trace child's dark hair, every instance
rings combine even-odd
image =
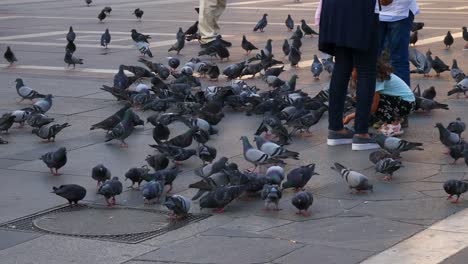
[[[391,73],[393,72],[393,68],[391,65],[381,58],[380,57],[377,61],[377,79],[378,81],[382,81],[389,80],[390,78]]]

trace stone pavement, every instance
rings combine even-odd
[[[424,88],[434,85],[438,91],[437,100],[450,104],[450,111],[434,111],[429,114],[415,113],[403,138],[424,142],[424,151],[403,154],[404,167],[397,172],[392,182],[383,182],[368,160],[368,152],[352,152],[348,146],[329,148],[325,143],[327,116],[312,128],[313,138],[295,138],[288,148],[300,152],[301,161],[288,162],[287,169],[314,162],[320,175],[314,176],[306,187],[315,197],[311,218],[298,217],[290,203],[293,192],[286,191],[280,205],[283,210],[276,213],[262,211],[263,203],[259,200],[251,202],[234,201],[225,212],[136,244],[130,244],[40,233],[0,229],[0,264],[129,263],[308,263],[357,263],[377,254],[411,237],[437,222],[466,208],[468,203],[452,204],[445,200],[442,184],[446,179],[467,179],[468,169],[460,160],[456,165],[450,165],[451,159],[443,154],[444,150],[433,127],[436,122],[447,123],[457,117],[467,118],[468,102],[465,98],[447,98],[446,92],[454,83],[447,71],[439,78],[413,77],[413,86],[418,83]],[[0,50],[4,51],[7,45],[11,45],[20,62],[15,69],[0,65],[0,113],[26,107],[26,102],[18,106],[14,80],[19,77],[29,86],[41,92],[54,94],[54,104],[49,113],[59,122],[69,122],[72,126],[59,135],[55,143],[44,144],[32,136],[29,128],[12,128],[10,135],[0,135],[11,143],[0,148],[0,224],[63,204],[63,199],[49,193],[52,186],[70,183],[80,184],[89,190],[84,202],[103,204],[103,199],[95,194],[95,183],[90,177],[91,167],[102,162],[120,179],[129,168],[144,165],[146,155],[155,153],[147,144],[153,142],[150,125],[137,129],[128,140],[129,149],[122,149],[115,143],[103,143],[104,132],[89,130],[90,125],[105,118],[122,106],[99,88],[103,84],[112,84],[113,71],[121,64],[140,65],[128,31],[133,28],[152,35],[154,61],[166,62],[167,51],[179,26],[186,29],[197,19],[193,10],[197,0],[142,0],[135,2],[119,0],[94,0],[90,7],[85,6],[84,1],[26,0],[3,0],[0,4]],[[269,37],[273,40],[274,52],[280,60],[282,40],[290,35],[284,28],[284,20],[289,12],[297,23],[304,17],[310,24],[318,1],[265,0],[261,1],[230,1],[221,23],[223,34],[232,44],[230,61],[219,63],[220,68],[245,58],[240,46],[241,34],[261,48]],[[422,14],[415,19],[426,22],[426,27],[420,32],[418,49],[424,51],[428,49],[449,64],[456,57],[461,68],[468,73],[468,53],[461,51],[464,44],[459,33],[468,12],[465,0],[448,1],[420,0]],[[252,136],[262,116],[247,117],[242,113],[226,109],[226,117],[218,126],[220,133],[209,142],[218,149],[218,156],[225,155],[245,169],[249,166],[243,159],[239,136],[244,135]],[[314,81],[309,71],[310,61],[317,52],[317,37],[303,39],[303,67],[285,72],[280,77],[287,79],[294,73],[299,74],[298,88],[313,95],[328,84],[328,74],[322,74],[320,81]],[[375,192],[367,195],[352,195],[337,175],[328,168],[335,160],[367,174],[375,185]],[[37,157],[59,146],[67,146],[69,160],[60,177],[52,177]],[[65,70],[63,61],[66,32],[71,24],[77,35],[77,56],[84,58],[85,64],[77,66],[77,70]],[[193,172],[201,163],[193,157],[182,165],[183,172],[175,181],[174,192],[190,197],[195,192],[186,186],[197,179]],[[468,243],[457,239],[457,249],[445,256],[412,263],[435,263],[455,254],[444,263],[465,263]],[[117,198],[120,206],[144,208],[139,191],[127,190]],[[265,33],[254,33],[250,30],[265,11],[269,14],[269,23]],[[113,38],[107,55],[98,45],[99,37],[108,27]],[[198,53],[199,45],[188,42],[178,57],[184,62]],[[457,33],[455,43],[450,50],[444,50],[441,38],[448,30]],[[107,4],[113,8],[112,15],[99,25],[96,14]],[[131,14],[138,6],[145,11],[142,22],[138,22]],[[267,86],[259,78],[247,82],[263,89]],[[226,84],[224,80],[215,83],[202,80],[203,85]],[[193,213],[198,213],[198,202],[192,205]],[[137,112],[144,119],[152,113]],[[149,208],[165,210],[157,203]],[[179,131],[181,127],[174,125],[170,130]],[[397,263],[412,260],[411,255]]]

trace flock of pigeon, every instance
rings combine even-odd
[[[314,163],[295,168],[286,173],[284,167],[290,159],[299,160],[299,153],[285,148],[298,132],[307,136],[310,127],[318,123],[328,108],[328,90],[324,89],[313,97],[296,88],[297,75],[293,75],[288,81],[278,77],[285,70],[283,62],[274,58],[271,39],[267,39],[264,49],[259,49],[243,36],[241,46],[248,55],[255,50],[260,51],[244,61],[228,65],[222,72],[212,58],[229,59],[229,48],[233,45],[219,37],[200,51],[197,57],[191,59],[183,64],[177,57],[169,57],[167,63],[154,62],[144,56],[153,57],[149,43],[151,37],[131,29],[131,37],[142,56],[137,60],[143,65],[121,65],[114,77],[112,86],[103,85],[100,89],[109,93],[124,104],[120,110],[102,121],[91,126],[90,130],[101,129],[105,131],[104,141],[119,140],[122,147],[129,147],[125,140],[131,135],[135,127],[145,124],[135,111],[154,111],[146,121],[154,126],[152,136],[156,143],[148,145],[158,152],[145,158],[147,166],[130,168],[124,176],[133,183],[129,188],[140,190],[147,204],[165,197],[164,205],[172,212],[172,217],[178,219],[188,216],[192,200],[199,200],[200,208],[209,208],[221,213],[228,204],[243,195],[251,196],[259,193],[265,204],[265,209],[280,210],[278,204],[285,189],[294,188],[296,192],[290,203],[299,210],[298,214],[307,216],[314,196],[303,188],[316,173]],[[250,170],[242,171],[237,164],[225,157],[217,158],[217,149],[207,144],[218,132],[217,126],[225,116],[223,112],[227,107],[235,111],[245,111],[246,115],[262,115],[263,119],[254,133],[254,147],[246,136],[241,136],[244,158],[255,167]],[[58,134],[70,124],[54,124],[54,119],[46,115],[53,103],[51,94],[45,95],[25,85],[23,79],[16,79],[16,90],[22,101],[29,100],[33,102],[31,106],[3,114],[0,119],[0,131],[7,131],[14,123],[27,124],[33,128],[32,133],[44,140],[54,140]],[[384,180],[391,180],[394,173],[403,166],[400,153],[408,151],[421,150],[423,144],[377,134],[375,138],[381,149],[371,153],[368,158],[375,166],[376,171],[385,175]],[[438,124],[440,140],[449,150],[450,156],[456,161],[463,157],[468,167],[468,144],[460,137],[466,126],[460,118],[445,126]],[[194,172],[201,179],[188,187],[199,190],[191,200],[179,195],[168,195],[181,170],[177,165],[193,156],[199,158],[203,165]],[[302,39],[307,36],[319,35],[303,20],[296,28],[292,17],[288,14],[285,24],[288,31],[293,31],[291,38],[285,40],[282,49],[292,66],[297,66],[301,58]],[[97,193],[104,196],[108,205],[113,206],[116,202],[115,197],[123,192],[123,186],[118,177],[112,177],[110,169],[99,163],[92,169],[91,176],[97,183]],[[337,172],[351,189],[357,192],[375,191],[367,176],[335,162],[331,169]],[[416,67],[415,73],[427,74],[432,68],[439,74],[447,69],[437,56],[433,61],[430,51],[424,56],[414,48],[410,48],[411,61]],[[417,110],[429,112],[434,109],[448,109],[448,105],[435,102],[436,92],[434,86],[421,93],[419,86],[415,89]],[[54,151],[46,153],[40,158],[55,176],[67,162],[67,151],[63,146]],[[77,203],[85,197],[86,189],[73,183],[52,188],[54,193],[67,199],[70,204]],[[179,52],[185,47],[185,42],[199,39],[198,21],[185,31],[179,28],[175,43],[169,50]],[[457,83],[448,95],[468,92],[468,79],[458,67],[455,59],[450,73]],[[67,35],[66,54],[64,60],[67,65],[83,64],[83,60],[74,55],[76,34],[71,26]],[[333,56],[319,60],[315,54],[310,70],[314,78],[318,78],[323,71],[333,72]],[[443,186],[446,192],[457,197],[468,190],[468,182],[449,180]],[[231,82],[225,86],[202,86],[199,78],[218,79],[222,73]],[[254,86],[250,86],[242,77],[247,76],[254,78],[258,73],[270,88],[263,91]],[[168,126],[176,121],[186,126],[186,131],[174,137]],[[263,32],[268,24],[266,13],[252,30]],[[101,45],[107,49],[112,37],[107,29],[101,37]],[[4,57],[11,63],[17,61],[9,46]],[[113,9],[106,7],[99,14],[98,18],[102,22]],[[349,95],[346,101],[345,112],[353,111],[354,103]],[[134,13],[138,20],[142,18],[143,10],[137,8]],[[415,23],[416,33],[423,25]],[[210,56],[210,60],[204,60],[202,56]]]

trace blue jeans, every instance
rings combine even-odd
[[[394,74],[403,80],[410,87],[410,70],[408,49],[410,33],[411,33],[412,23],[414,19],[414,15],[410,12],[408,18],[393,22],[380,22],[380,51],[387,47],[390,51],[390,56],[391,64],[394,69]]]

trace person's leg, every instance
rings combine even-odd
[[[387,47],[388,49],[388,22],[379,22],[379,50],[378,52],[379,56]]]
[[[348,83],[350,78],[353,65],[352,54],[352,50],[348,48],[341,47],[337,47],[335,55],[335,64],[332,76],[330,83],[329,96],[329,130],[335,131],[339,131],[343,129],[343,117],[344,105],[347,91]]]
[[[414,16],[410,13],[409,17],[400,21],[392,22],[388,23],[388,29],[389,45],[391,57],[391,63],[394,70],[394,74],[401,78],[410,87],[410,75],[409,54],[408,50],[409,40],[413,20]]]
[[[217,24],[217,17],[216,17],[218,6],[218,0],[200,0],[199,21],[198,27],[200,32],[201,39],[200,41],[202,44],[210,42],[216,38],[217,32],[219,30],[219,26]]]
[[[220,28],[218,24],[219,19],[225,10],[226,8],[226,0],[217,0],[217,4],[216,8],[213,13],[215,17],[215,22],[214,27],[216,34],[219,34],[220,32]]]

